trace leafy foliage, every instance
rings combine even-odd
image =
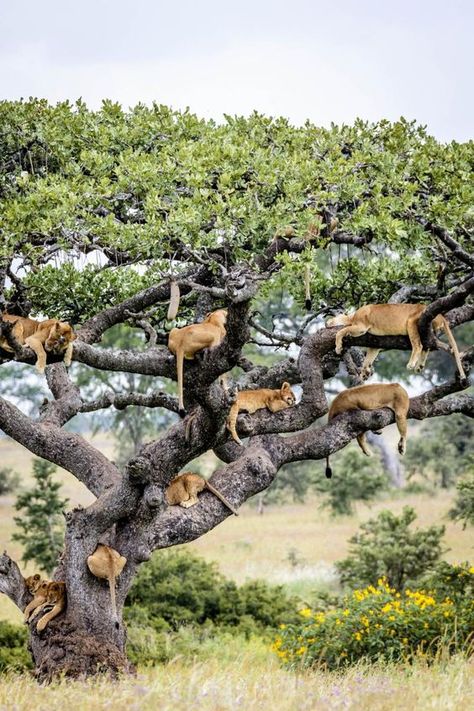
[[[460,520],[464,522],[464,528],[467,525],[474,525],[474,458],[471,458],[471,463],[464,477],[459,479],[456,485],[457,491],[457,495],[453,506],[449,513],[450,517],[455,520]]]
[[[406,505],[399,517],[387,510],[383,511],[375,518],[369,520],[361,525],[361,531],[352,536],[349,556],[336,564],[342,583],[352,588],[363,587],[382,577],[386,577],[389,585],[399,591],[403,590],[408,583],[412,584],[438,561],[442,552],[441,541],[445,530],[444,526],[431,526],[425,529],[412,530],[410,526],[416,519],[415,509]]]
[[[2,467],[0,470],[0,496],[13,492],[17,489],[19,484],[20,478],[18,473],[11,468],[7,467]]]
[[[473,143],[441,145],[422,127],[407,121],[368,123],[357,119],[353,126],[318,128],[309,123],[295,128],[282,118],[271,119],[256,113],[247,118],[227,116],[222,125],[200,119],[189,112],[175,112],[163,105],[137,106],[128,111],[107,100],[99,111],[90,111],[81,101],[50,106],[46,101],[33,99],[25,102],[0,102],[0,154],[4,156],[0,181],[0,228],[5,237],[0,248],[0,257],[14,254],[39,268],[26,276],[33,308],[38,312],[79,321],[93,314],[99,293],[102,305],[115,303],[153,278],[153,268],[161,269],[180,244],[213,262],[212,250],[224,246],[231,261],[247,260],[265,250],[275,231],[290,223],[300,235],[320,220],[323,210],[337,208],[338,229],[368,239],[371,248],[355,255],[349,246],[332,245],[325,232],[298,258],[282,254],[283,271],[267,282],[267,292],[281,284],[302,304],[301,261],[311,264],[314,299],[348,306],[387,298],[401,282],[425,284],[437,280],[431,253],[434,238],[420,226],[419,217],[453,230],[471,227],[474,222],[472,169]],[[71,264],[57,264],[57,249],[45,256],[44,238],[70,254]],[[78,270],[72,266],[78,251],[95,253],[98,260]],[[134,265],[147,263],[149,270],[144,274],[134,269]],[[458,239],[468,247],[468,236],[459,230]],[[104,254],[112,261],[104,271]]]
[[[281,586],[272,586],[260,581],[249,582],[239,587],[219,574],[215,566],[186,551],[156,552],[148,562],[142,566],[126,600],[125,617],[129,627],[128,655],[135,664],[154,664],[168,661],[180,653],[194,656],[203,652],[203,646],[210,644],[224,644],[226,635],[249,637],[254,634],[267,636],[284,622],[297,621],[297,600],[287,595]]]
[[[215,566],[186,551],[155,553],[150,561],[142,566],[126,600],[126,618],[132,622],[149,625],[158,630],[176,630],[183,625],[194,625],[211,624],[224,627],[238,627],[261,631],[267,628],[276,628],[283,620],[296,614],[290,606],[296,607],[296,599],[288,598],[281,586],[270,586],[260,581],[252,581],[239,587],[219,574]]]
[[[435,588],[398,591],[389,585],[386,578],[380,578],[375,586],[371,584],[344,597],[339,608],[322,612],[314,612],[309,608],[302,610],[300,624],[283,626],[272,647],[282,662],[290,666],[307,666],[323,665],[331,669],[356,663],[360,660],[375,661],[404,661],[419,657],[429,660],[435,659],[439,654],[472,653],[472,632],[474,628],[474,607],[471,596],[474,583],[474,568],[466,566],[453,567],[446,576],[446,567],[436,575],[443,577],[443,585]],[[439,578],[431,578],[436,583]]]
[[[0,672],[11,671],[25,671],[32,668],[32,660],[27,648],[28,631],[24,626],[16,625],[0,619]]]
[[[264,503],[283,503],[291,496],[295,501],[304,502],[309,492],[317,491],[323,495],[322,505],[330,510],[333,515],[351,515],[354,505],[357,501],[370,502],[377,498],[388,486],[388,478],[377,458],[369,459],[360,453],[354,445],[332,456],[334,467],[332,480],[326,480],[321,464],[313,462],[299,462],[288,464],[281,468],[275,480],[265,492]]]
[[[24,545],[22,559],[25,563],[32,560],[49,575],[54,570],[63,548],[64,526],[62,512],[68,503],[67,499],[60,498],[59,493],[62,484],[53,481],[53,476],[56,466],[44,460],[36,459],[33,462],[33,474],[36,484],[29,490],[25,491],[18,495],[14,508],[22,514],[14,519],[19,531],[12,535],[13,539]]]
[[[341,452],[335,460],[333,476],[330,480],[320,477],[316,485],[317,490],[326,494],[323,504],[335,515],[349,515],[353,513],[353,506],[356,501],[371,502],[382,492],[388,488],[388,477],[381,467],[380,463],[374,458],[370,459],[363,455],[355,448],[350,447]]]
[[[447,419],[443,418],[430,422],[423,423],[420,434],[411,440],[410,446],[407,451],[405,462],[408,478],[418,474],[428,478],[433,473],[437,482],[443,487],[447,487],[453,483],[458,476],[466,471],[474,454],[474,421],[470,418],[455,414]]]

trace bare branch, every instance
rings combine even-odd
[[[446,246],[451,250],[452,255],[460,261],[472,268],[474,268],[474,253],[470,253],[463,249],[459,243],[453,238],[449,234],[447,230],[430,222],[426,222],[424,226],[426,230],[431,232]]]
[[[155,391],[147,394],[133,392],[129,393],[123,393],[107,392],[95,400],[81,405],[79,411],[83,413],[95,411],[109,407],[113,407],[118,410],[122,410],[129,406],[136,406],[152,408],[163,407],[173,412],[178,413],[179,409],[177,399],[161,391]]]

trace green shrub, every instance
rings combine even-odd
[[[0,496],[3,496],[16,490],[18,487],[20,480],[19,474],[12,469],[8,467],[0,467]]]
[[[405,506],[399,517],[387,510],[381,512],[378,516],[361,525],[361,531],[350,539],[351,546],[349,556],[336,564],[342,583],[351,588],[363,587],[385,575],[390,585],[401,591],[407,584],[412,584],[435,565],[442,553],[441,541],[445,530],[444,526],[432,526],[425,529],[411,530],[410,525],[417,518],[413,508]]]
[[[453,508],[449,512],[450,517],[454,520],[458,520],[463,521],[464,529],[468,524],[474,526],[474,457],[471,457],[466,474],[456,483],[457,493]]]
[[[225,579],[217,570],[215,564],[206,562],[187,551],[161,551],[154,554],[151,560],[142,566],[132,586],[126,601],[125,618],[131,625],[153,628],[157,632],[169,630],[177,631],[182,625],[202,625],[208,623],[220,627],[239,627],[243,632],[248,633],[277,628],[279,624],[296,618],[297,599],[288,597],[281,586],[272,586],[260,581],[253,581],[239,587],[232,581]]]
[[[5,621],[0,621],[0,673],[8,670],[23,671],[32,668],[32,660],[27,648],[28,630],[24,627],[19,625],[15,625]]]
[[[454,414],[450,417],[426,421],[422,425],[419,435],[413,438],[407,452],[404,463],[408,480],[415,475],[420,475],[426,478],[434,476],[436,482],[444,488],[449,487],[456,479],[466,471],[473,453],[474,420],[462,414]]]
[[[434,593],[439,597],[449,597],[454,600],[463,599],[470,599],[474,600],[474,567],[467,562],[460,564],[451,564],[445,561],[441,561],[435,567],[433,571],[423,576],[420,582],[424,589],[428,589]]]
[[[360,660],[375,661],[409,661],[416,657],[432,660],[440,654],[472,653],[474,644],[474,602],[471,596],[466,594],[446,595],[424,590],[398,592],[382,577],[375,587],[371,585],[344,597],[338,609],[315,613],[309,608],[302,610],[300,623],[295,625],[283,625],[272,647],[284,664],[291,666],[308,666],[322,665],[331,669],[356,663]],[[466,590],[474,584],[474,568],[462,570],[463,585]],[[445,579],[446,590],[451,589]],[[463,579],[469,576],[469,584]]]
[[[354,511],[354,503],[358,501],[369,502],[374,500],[382,492],[388,488],[389,482],[388,475],[383,470],[378,457],[369,459],[354,448],[348,448],[334,458],[333,475],[331,479],[321,477],[317,480],[316,489],[326,495],[322,505],[330,509],[331,513],[335,515],[351,515]]]

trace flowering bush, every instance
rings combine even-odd
[[[353,663],[361,659],[398,661],[421,657],[432,659],[442,650],[452,653],[462,651],[468,653],[473,651],[474,635],[474,601],[470,595],[441,595],[431,591],[406,589],[402,593],[390,587],[386,578],[381,578],[376,585],[356,590],[342,599],[342,607],[324,612],[315,612],[308,607],[300,611],[301,623],[294,625],[280,625],[280,633],[272,647],[282,662],[290,666],[300,665],[305,666],[321,664],[330,669]],[[449,566],[457,571],[457,577],[462,578],[464,589],[469,589],[474,581],[474,567],[462,566]]]

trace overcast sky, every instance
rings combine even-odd
[[[0,98],[40,96],[53,101],[82,97],[91,107],[98,107],[102,98],[118,100],[125,106],[154,100],[180,108],[190,107],[198,115],[220,119],[223,113],[247,114],[254,109],[272,115],[285,115],[298,124],[307,118],[319,125],[352,121],[358,116],[372,120],[383,118],[416,118],[441,140],[466,140],[474,137],[474,63],[473,56],[474,2],[470,0],[294,0],[177,0],[75,0],[3,0],[0,9]]]

